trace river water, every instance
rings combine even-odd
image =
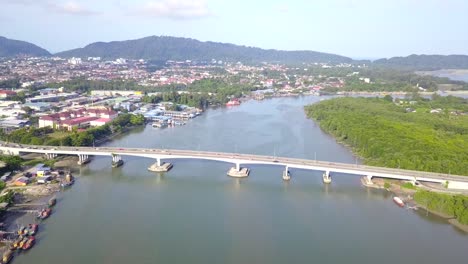
[[[400,208],[392,202],[391,195],[362,187],[358,176],[335,174],[331,186],[323,186],[320,172],[291,169],[292,178],[290,182],[283,182],[281,166],[249,166],[252,170],[249,178],[237,179],[227,177],[225,172],[233,165],[217,162],[190,160],[176,160],[171,171],[161,176],[146,170],[154,161],[149,159],[124,157],[126,163],[120,168],[111,168],[111,158],[100,157],[75,173],[79,178],[74,186],[60,195],[52,216],[41,225],[37,245],[30,251],[15,258],[14,263],[81,263],[263,263],[267,264],[286,263],[466,263],[468,236],[442,221],[421,211],[417,212]],[[108,146],[133,147],[148,147],[237,152],[305,158],[353,163],[358,162],[351,152],[323,133],[313,121],[306,119],[302,106],[319,101],[322,97],[299,97],[247,102],[238,107],[209,110],[183,127],[155,129],[150,126],[138,129],[109,143]]]

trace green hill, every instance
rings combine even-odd
[[[450,69],[468,69],[468,56],[466,55],[413,55],[415,54],[405,57],[395,57],[388,59],[380,59],[373,62],[374,65],[377,65],[393,67],[404,68],[418,70],[427,70]]]
[[[210,61],[213,59],[225,61],[260,62],[307,63],[321,62],[342,63],[350,63],[354,61],[350,58],[338,55],[311,51],[292,51],[266,50],[258,48],[213,42],[203,42],[193,39],[162,36],[152,36],[134,40],[106,42],[98,42],[90,44],[85,47],[62,52],[56,54],[57,56],[66,57],[86,57],[90,56],[108,59],[122,58],[139,59],[176,60],[187,60]]]
[[[49,56],[50,54],[48,51],[36,45],[24,41],[14,40],[3,37],[0,36],[0,57],[10,57],[20,55],[43,56]]]

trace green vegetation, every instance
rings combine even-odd
[[[144,124],[144,117],[141,115],[124,114],[120,115],[108,124],[98,127],[90,128],[84,131],[74,131],[70,132],[66,131],[56,131],[53,129],[48,127],[44,128],[40,128],[28,127],[16,130],[8,134],[6,134],[0,131],[0,140],[10,142],[23,144],[38,145],[63,146],[91,146],[95,141],[112,134],[122,132],[125,127],[140,125]]]
[[[384,187],[385,189],[389,189],[391,186],[391,184],[387,181],[384,182]]]
[[[418,188],[415,186],[410,182],[406,182],[402,184],[401,187],[407,189],[415,190]]]
[[[184,60],[210,61],[214,58],[225,61],[260,62],[268,61],[273,62],[295,63],[326,62],[338,63],[345,62],[351,63],[353,59],[342,56],[312,51],[289,51],[265,50],[258,48],[249,47],[213,42],[202,42],[193,39],[162,36],[151,36],[135,40],[115,41],[106,43],[100,42],[90,44],[85,47],[58,53],[55,55],[63,57],[79,57],[98,56],[106,58],[152,59],[162,61],[173,60],[186,61]]]
[[[5,194],[0,195],[0,203],[7,202],[5,203],[11,204],[13,202],[14,198],[15,192],[11,190],[9,190],[4,193]]]
[[[323,101],[305,108],[307,115],[320,123],[320,127],[354,149],[364,159],[366,164],[378,166],[464,175],[468,175],[468,115],[458,115],[453,111],[468,112],[467,100],[450,96],[446,97],[439,97],[435,96],[433,100],[425,100],[414,97],[415,103],[409,106],[418,108],[416,113],[404,111],[408,106],[404,105],[397,105],[384,99],[372,98],[339,98]],[[428,111],[434,107],[441,107],[442,111],[438,114],[432,114]]]
[[[449,56],[441,55],[411,55],[406,57],[395,57],[388,59],[380,59],[373,62],[374,65],[381,65],[389,67],[402,68],[424,70],[451,69],[468,69],[468,56],[464,55],[447,55]]]
[[[2,173],[4,171],[9,171],[18,170],[21,166],[23,160],[18,156],[0,155],[0,161],[4,162],[6,165],[7,166],[2,169]]]
[[[23,41],[15,40],[6,38],[0,36],[0,57],[8,57],[20,55],[44,56],[49,56],[50,54],[48,51],[33,44]]]
[[[422,206],[426,207],[427,209],[442,213],[454,217],[462,224],[468,225],[468,197],[461,195],[451,195],[420,190],[415,193],[414,198],[415,201]]]

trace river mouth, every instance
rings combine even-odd
[[[124,166],[111,169],[111,157],[95,157],[92,162],[74,171],[77,181],[72,188],[62,193],[53,214],[43,225],[34,249],[17,257],[15,263],[241,263],[367,263],[376,259],[383,263],[430,263],[461,262],[467,258],[464,248],[468,238],[449,226],[396,206],[388,192],[363,188],[358,176],[342,174],[332,175],[333,181],[329,186],[322,183],[322,172],[291,169],[291,181],[285,182],[282,178],[283,167],[277,166],[251,165],[249,177],[240,179],[230,178],[226,174],[232,164],[212,161],[186,160],[172,160],[174,167],[167,173],[159,174],[146,170],[155,160],[131,157],[125,158]],[[323,97],[298,97],[246,102],[235,108],[210,110],[182,127],[157,129],[147,126],[114,139],[106,146],[168,148],[260,154],[356,163],[355,158],[351,152],[322,131],[313,121],[306,119],[303,109],[304,105],[319,101]]]

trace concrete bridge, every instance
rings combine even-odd
[[[331,181],[330,174],[337,173],[351,174],[365,176],[368,183],[372,184],[372,178],[374,177],[412,181],[413,182],[419,181],[439,183],[444,184],[448,183],[448,188],[459,189],[468,189],[468,176],[455,175],[398,169],[352,164],[293,158],[268,156],[248,154],[213,152],[184,150],[162,149],[129,148],[109,147],[67,147],[23,145],[1,142],[0,150],[3,154],[12,155],[16,155],[30,153],[36,153],[43,154],[48,158],[53,158],[59,155],[77,155],[79,158],[79,163],[83,164],[87,162],[89,156],[107,156],[112,158],[112,165],[116,167],[123,164],[122,156],[133,156],[154,159],[155,163],[147,169],[154,171],[168,171],[173,165],[162,160],[187,159],[195,159],[219,161],[234,164],[227,174],[234,177],[245,177],[249,175],[249,169],[240,165],[259,164],[280,166],[284,167],[283,179],[289,180],[289,168],[323,171],[323,182],[328,183]]]

